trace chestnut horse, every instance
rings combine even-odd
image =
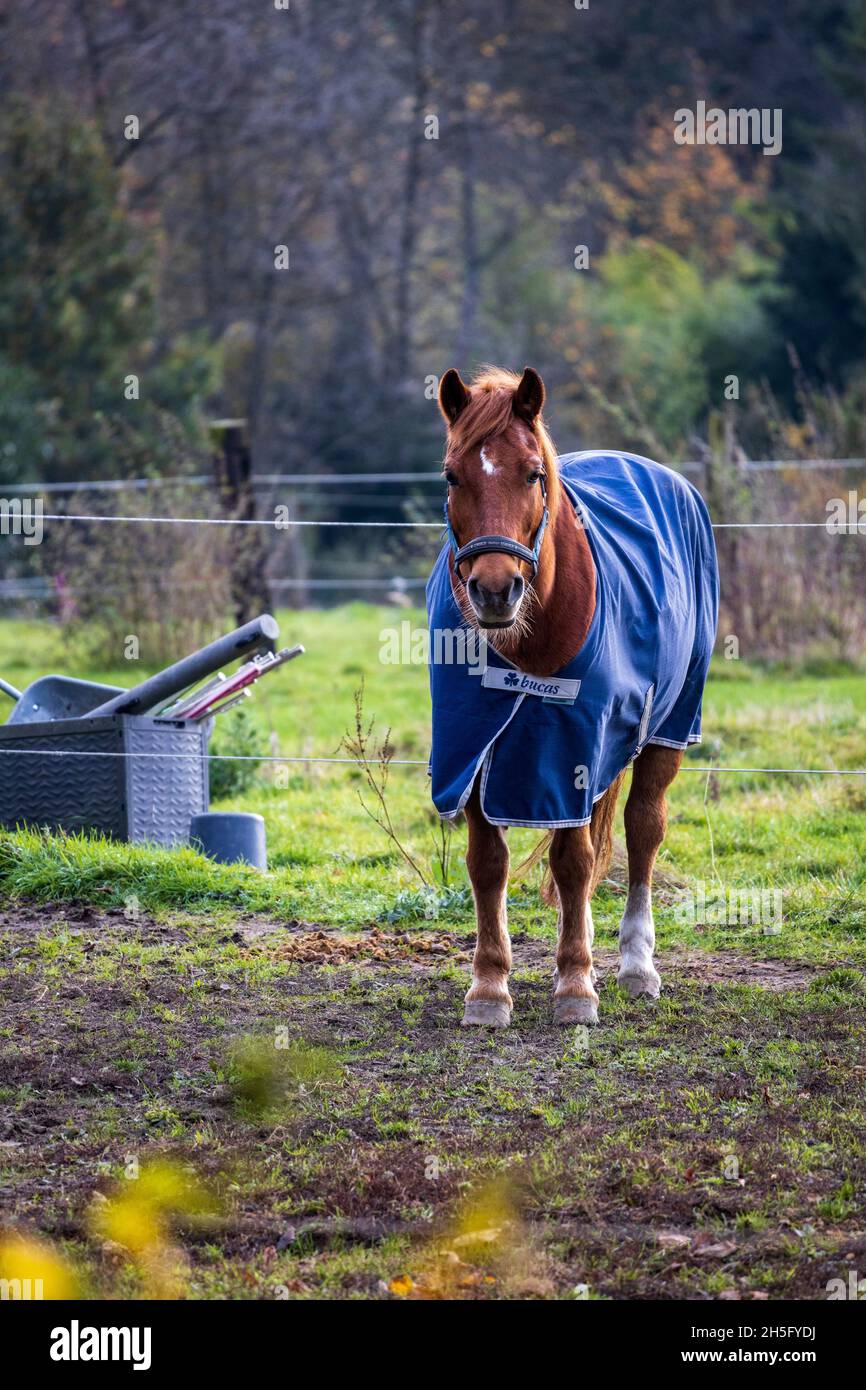
[[[539,375],[528,367],[521,377],[499,369],[484,369],[468,387],[453,368],[440,379],[439,404],[448,428],[444,472],[448,488],[446,511],[452,544],[461,554],[449,556],[451,590],[468,625],[482,630],[493,649],[520,671],[543,677],[562,671],[582,648],[594,618],[597,590],[595,563],[586,532],[559,479],[556,454],[542,420],[545,389]],[[592,894],[608,869],[612,851],[612,823],[625,770],[619,773],[593,804],[590,823],[551,829],[545,843],[559,913],[554,983],[554,1020],[563,1024],[596,1024],[599,999],[594,988]],[[629,884],[619,935],[621,959],[617,980],[632,998],[657,998],[661,981],[653,960],[655,940],[651,895],[654,862],[666,831],[666,792],[682,763],[682,748],[648,743],[635,757],[625,815]],[[513,1005],[508,982],[512,959],[506,916],[509,856],[506,825],[491,823],[482,811],[483,778],[478,775],[460,808],[468,821],[467,863],[476,908],[477,941],[462,1023],[501,1027],[509,1024]],[[516,542],[499,550],[490,542]],[[469,543],[482,536],[477,554]]]

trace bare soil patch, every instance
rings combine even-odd
[[[502,1035],[460,1031],[460,1005],[473,937],[457,930],[338,931],[317,923],[158,921],[66,905],[0,911],[0,1195],[5,1221],[72,1243],[107,1287],[114,1274],[89,1234],[86,1213],[95,1189],[110,1191],[130,1154],[174,1153],[219,1190],[223,1217],[205,1241],[192,1230],[178,1233],[191,1264],[192,1295],[271,1298],[273,1285],[286,1282],[298,1297],[560,1297],[585,1284],[593,1296],[699,1298],[822,1297],[827,1283],[864,1259],[864,993],[856,971],[828,973],[795,961],[762,961],[737,952],[669,951],[660,958],[665,991],[655,1006],[632,1005],[614,988],[615,952],[600,950],[602,1026],[590,1035],[554,1029],[549,1006],[553,943],[521,935],[515,941],[515,1025]],[[280,1113],[251,1113],[238,1103],[228,1054],[241,1037],[272,1038],[276,1028],[339,1059],[339,1083],[299,1090]],[[508,1182],[513,1211],[488,1249],[466,1247],[459,1213],[493,1180]]]

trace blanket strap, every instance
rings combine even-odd
[[[531,548],[511,538],[500,535],[486,535],[475,538],[462,547],[459,547],[451,525],[447,497],[444,506],[445,521],[448,539],[454,556],[454,565],[456,573],[461,580],[460,565],[464,561],[485,553],[499,553],[509,555],[532,566],[532,578],[537,574],[539,554],[549,518],[543,476],[540,481],[544,503],[543,513]]]

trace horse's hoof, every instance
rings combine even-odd
[[[503,1001],[489,1001],[477,1000],[465,1003],[462,1021],[462,1026],[480,1026],[492,1028],[505,1028],[510,1025],[511,1017],[511,1006]]]
[[[658,999],[660,993],[661,981],[655,970],[638,972],[620,973],[617,978],[617,983],[628,995],[630,999],[635,1000],[644,998],[653,1000]]]
[[[562,997],[554,999],[554,1022],[558,1025],[580,1025],[591,1026],[598,1024],[598,1006],[596,1001],[587,997]]]

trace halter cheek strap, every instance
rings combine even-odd
[[[530,548],[511,538],[500,535],[485,535],[476,538],[459,548],[450,521],[448,500],[446,496],[444,507],[445,522],[448,540],[454,557],[454,568],[461,581],[460,566],[462,562],[487,553],[505,554],[529,564],[532,568],[532,577],[537,576],[539,556],[549,517],[543,476],[540,482],[544,502],[543,513]]]

